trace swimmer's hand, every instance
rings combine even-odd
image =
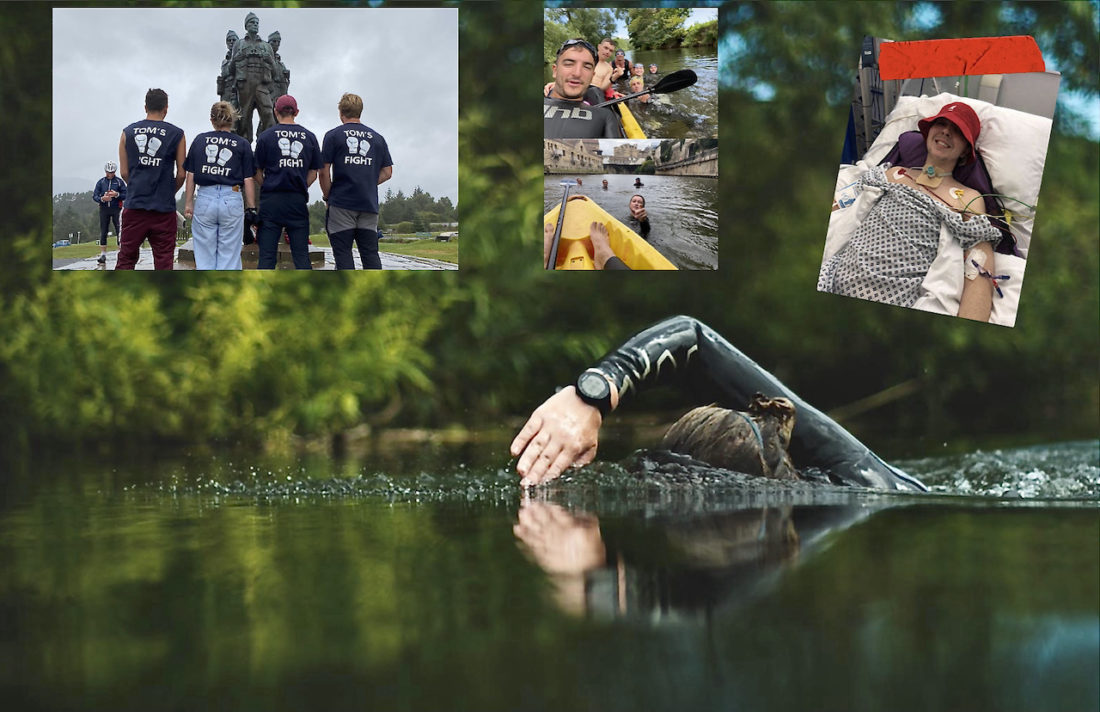
[[[580,467],[591,462],[596,456],[599,430],[603,418],[597,408],[586,403],[577,396],[573,386],[568,386],[549,398],[533,412],[510,446],[511,456],[520,458],[515,468],[522,478],[520,484],[525,487],[540,484],[556,478],[569,467]],[[611,401],[613,409],[617,402],[617,389],[612,385]]]

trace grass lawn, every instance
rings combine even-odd
[[[452,240],[448,242],[440,242],[433,239],[423,239],[410,242],[400,242],[384,239],[378,245],[381,252],[433,259],[458,264],[458,240]],[[331,247],[327,234],[319,233],[310,235],[313,245],[319,247]]]
[[[97,256],[100,251],[100,247],[97,243],[94,242],[55,248],[52,249],[52,259],[78,259]],[[117,251],[118,247],[113,242],[113,238],[109,238],[109,243],[107,247],[108,252],[112,252]]]

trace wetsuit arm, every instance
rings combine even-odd
[[[603,267],[604,270],[631,270],[631,268],[624,263],[621,259],[616,256],[611,256],[605,263]]]
[[[603,358],[595,367],[611,380],[617,388],[620,403],[631,398],[642,389],[661,384],[677,384],[693,390],[700,402],[717,402],[728,408],[746,410],[751,397],[758,392],[768,397],[786,397],[795,404],[797,415],[789,451],[797,468],[817,467],[827,473],[836,481],[886,489],[925,489],[919,482],[885,463],[840,425],[805,401],[710,328],[692,317],[676,316],[658,323],[640,332]]]

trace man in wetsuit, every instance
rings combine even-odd
[[[100,240],[101,254],[97,260],[98,264],[105,264],[106,260],[107,233],[112,220],[117,240],[121,241],[120,218],[122,204],[126,197],[126,184],[115,175],[117,168],[115,161],[108,161],[105,165],[105,177],[100,179],[96,184],[93,193],[92,199],[99,206],[100,228]]]
[[[524,486],[541,484],[557,477],[567,468],[583,466],[593,460],[597,450],[599,429],[604,416],[641,387],[681,380],[698,393],[701,400],[740,410],[749,407],[758,392],[768,399],[787,399],[796,413],[789,443],[789,455],[796,469],[814,468],[834,483],[883,489],[926,490],[919,481],[884,462],[837,423],[806,402],[711,329],[695,319],[678,315],[643,330],[580,375],[575,385],[565,387],[536,408],[511,445],[511,454],[519,459],[516,467]]]
[[[171,271],[175,255],[177,216],[175,195],[185,182],[184,164],[186,140],[182,129],[164,120],[168,110],[168,96],[162,89],[148,89],[145,100],[146,118],[129,125],[122,132],[119,145],[120,175],[128,185],[126,205],[123,214],[116,270],[134,270],[141,246],[147,236],[153,251],[154,269]]]
[[[555,81],[544,101],[544,138],[624,138],[618,115],[608,108],[592,106],[600,100],[596,89],[589,93],[597,60],[596,49],[583,39],[570,39],[559,48],[553,70]]]

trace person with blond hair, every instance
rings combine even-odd
[[[242,268],[241,251],[247,212],[250,222],[256,222],[254,179],[255,170],[253,153],[248,141],[232,132],[238,115],[233,105],[221,100],[211,106],[210,121],[214,130],[200,134],[195,139],[185,159],[186,181],[184,217],[193,220],[192,229],[196,270],[238,270]]]
[[[341,125],[327,132],[322,143],[322,169],[319,176],[323,197],[328,206],[326,217],[326,228],[332,247],[336,270],[355,269],[351,250],[353,243],[359,251],[363,269],[382,269],[378,249],[378,185],[392,178],[392,161],[386,141],[378,132],[362,123],[363,100],[355,94],[345,93],[338,104]]]

